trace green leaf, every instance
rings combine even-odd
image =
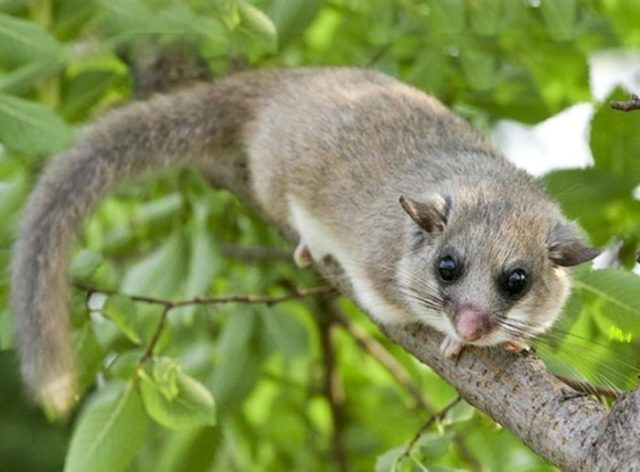
[[[0,313],[0,351],[4,351],[13,348],[15,344],[14,341],[14,328],[13,317],[8,310],[2,310]]]
[[[635,0],[603,0],[599,2],[607,20],[613,27],[622,46],[637,48],[640,44],[640,30],[637,25],[640,24],[640,3]]]
[[[127,37],[140,35],[144,33],[151,34],[158,33],[156,17],[146,5],[139,0],[98,0],[100,15],[103,24],[111,35],[120,35],[123,39]]]
[[[244,0],[240,0],[238,6],[238,10],[240,18],[240,23],[238,30],[246,36],[254,46],[258,46],[262,49],[268,52],[275,52],[277,48],[277,31],[275,26],[269,17],[256,7]]]
[[[90,249],[82,249],[75,254],[72,259],[69,270],[72,278],[76,279],[85,280],[90,279],[103,261],[102,255]]]
[[[609,104],[610,100],[625,100],[629,99],[629,94],[622,89],[618,88],[599,106],[592,120],[590,130],[590,144],[596,167],[629,178],[635,178],[635,182],[640,181],[640,161],[634,151],[640,149],[640,114],[634,113],[626,113],[610,108]]]
[[[485,91],[494,87],[496,80],[495,75],[496,65],[496,61],[493,55],[477,48],[471,47],[466,47],[461,52],[460,59],[465,78],[470,87],[474,90],[479,91]]]
[[[576,0],[543,0],[540,6],[542,15],[547,31],[552,39],[559,41],[567,41],[574,38],[577,30],[575,26],[577,18],[577,5]]]
[[[138,344],[141,342],[141,338],[132,325],[130,320],[135,320],[137,312],[137,305],[128,297],[124,295],[117,294],[113,295],[110,295],[103,310],[108,319],[110,319],[133,343]]]
[[[30,190],[30,184],[29,180],[24,172],[18,172],[12,179],[6,178],[0,181],[0,220],[7,222],[9,219],[24,202],[25,197]]]
[[[137,452],[145,437],[148,421],[140,398],[132,380],[125,384],[116,382],[97,392],[82,412],[73,433],[65,465],[65,472],[114,472],[126,470]]]
[[[207,471],[216,470],[215,463],[224,447],[223,442],[223,435],[220,428],[209,427],[192,429],[170,434],[163,448],[157,451],[157,459],[150,469],[156,472],[195,471]]]
[[[145,352],[143,348],[138,348],[136,349],[130,350],[118,355],[115,359],[109,366],[109,374],[111,377],[128,380],[138,373],[140,366],[140,360]]]
[[[162,196],[158,198],[145,203],[138,208],[134,214],[133,219],[137,225],[154,227],[160,225],[173,221],[183,206],[183,197],[178,191],[170,194]]]
[[[74,357],[78,368],[79,376],[78,382],[80,392],[85,391],[89,386],[93,384],[102,364],[104,353],[97,340],[90,323],[85,323],[79,330],[74,333],[74,338],[73,342],[74,350]]]
[[[398,460],[405,450],[406,448],[405,446],[401,446],[390,450],[381,455],[377,457],[375,465],[375,472],[388,472],[392,471],[397,470]]]
[[[73,138],[73,132],[57,114],[50,109],[38,103],[9,95],[0,93],[0,143],[15,151],[28,154],[53,153],[61,150],[67,146]]]
[[[636,337],[640,337],[640,299],[637,295],[640,291],[640,276],[628,271],[617,269],[602,269],[590,271],[580,272],[575,276],[574,284],[576,289],[596,296],[606,304],[601,310],[608,322],[608,327],[618,328],[627,333],[631,333]]]
[[[309,348],[309,342],[307,332],[302,324],[286,308],[274,307],[269,309],[260,309],[261,318],[264,325],[264,336],[266,336],[269,342],[272,342],[276,351],[288,357],[295,357],[303,355],[307,353]]]
[[[97,9],[97,2],[92,1],[88,2],[85,0],[57,0],[54,8],[55,19],[52,25],[52,30],[58,38],[66,39],[78,34],[90,21]]]
[[[441,50],[432,50],[428,49],[419,52],[412,62],[410,72],[406,78],[410,83],[414,84],[427,91],[436,95],[449,86],[447,79],[449,68],[449,64],[445,55]]]
[[[466,30],[465,19],[465,5],[463,0],[432,0],[429,5],[431,9],[428,20],[430,26],[437,31],[456,39]]]
[[[453,431],[449,430],[443,434],[436,432],[428,432],[421,435],[414,447],[419,451],[421,456],[425,459],[432,461],[439,458],[447,452],[451,445],[454,435]]]
[[[30,62],[30,61],[39,59],[60,60],[62,49],[59,43],[43,28],[35,23],[6,15],[0,13],[0,64],[11,66]]]
[[[186,276],[186,263],[188,259],[188,252],[185,238],[181,230],[173,233],[169,239],[159,248],[155,250],[127,271],[122,284],[123,293],[142,294],[164,297],[171,297],[176,295]]]
[[[239,10],[239,0],[214,0],[216,5],[216,14],[228,29],[232,30],[236,28],[239,24],[241,20]]]
[[[212,389],[218,406],[219,415],[228,413],[241,405],[243,400],[253,389],[258,381],[264,356],[259,347],[259,334],[257,330],[260,325],[259,320],[252,309],[239,307],[235,312],[226,327],[219,342],[218,360],[213,377]]]
[[[34,60],[19,67],[0,77],[0,92],[15,94],[22,93],[32,89],[37,82],[48,78],[54,75],[60,70],[61,66],[58,62],[49,58],[42,58],[44,59]]]
[[[279,42],[283,46],[302,34],[315,18],[317,14],[325,3],[325,0],[276,0],[271,3],[269,15],[273,20],[277,29]]]
[[[186,281],[184,294],[188,298],[204,294],[209,286],[213,277],[221,271],[221,257],[216,242],[212,237],[210,229],[207,224],[207,206],[195,201],[194,206],[196,214],[194,227],[191,232],[191,250],[189,266],[189,275]]]
[[[572,219],[576,219],[589,234],[596,245],[604,245],[610,240],[613,233],[620,230],[619,225],[623,223],[618,217],[617,212],[606,210],[610,207],[615,210],[616,206],[623,205],[626,214],[638,204],[632,197],[633,190],[637,184],[637,177],[630,174],[615,174],[605,169],[593,168],[586,169],[570,169],[554,171],[544,176],[544,181],[547,188],[555,199],[559,201],[565,213]],[[598,211],[593,210],[598,207]]]
[[[480,35],[485,36],[492,36],[498,33],[503,26],[504,18],[504,11],[510,7],[502,0],[475,0],[467,3],[469,19],[473,30]]]
[[[141,374],[140,389],[147,413],[156,421],[163,426],[170,429],[179,430],[215,424],[216,420],[214,399],[210,392],[198,381],[184,373],[174,359],[164,358],[155,358],[148,362]]]
[[[588,65],[585,54],[571,45],[571,43],[561,44],[551,42],[538,44],[535,48],[519,49],[517,60],[525,66],[534,80],[548,110],[549,115],[559,111],[563,108],[579,101],[587,101],[591,99],[588,83]]]
[[[121,79],[121,76],[111,71],[103,70],[89,70],[78,75],[65,84],[62,95],[62,102],[61,113],[66,119],[74,121],[84,118],[87,111]]]

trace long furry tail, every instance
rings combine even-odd
[[[88,130],[70,150],[54,158],[48,166],[28,201],[14,249],[11,301],[16,324],[17,338],[23,375],[28,388],[38,401],[58,413],[65,413],[74,402],[75,382],[72,349],[69,335],[67,262],[76,234],[80,230],[85,219],[112,188],[124,180],[169,167],[188,165],[223,154],[238,143],[242,125],[251,118],[255,97],[261,84],[257,77],[249,76],[225,79],[215,84],[203,85],[171,95],[157,97],[146,103],[134,103],[110,114]]]

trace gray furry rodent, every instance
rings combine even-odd
[[[97,203],[116,185],[150,171],[179,166],[193,166],[208,174],[241,153],[247,158],[252,192],[266,214],[277,223],[292,228],[301,238],[294,257],[300,266],[330,254],[340,263],[361,307],[382,324],[420,320],[446,334],[442,352],[455,357],[465,344],[486,345],[503,344],[517,350],[523,341],[547,329],[556,318],[569,292],[570,279],[565,268],[592,259],[598,253],[585,245],[576,229],[534,179],[505,160],[481,134],[430,96],[385,75],[367,69],[313,68],[244,73],[124,107],[111,113],[89,128],[72,148],[51,160],[28,202],[14,250],[11,299],[24,378],[35,398],[62,413],[73,404],[75,383],[67,306],[67,260],[76,234]]]

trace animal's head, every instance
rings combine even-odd
[[[557,317],[569,293],[570,279],[567,268],[592,259],[599,253],[585,244],[576,225],[566,220],[558,208],[541,192],[524,195],[515,189],[486,187],[460,188],[450,193],[436,193],[420,199],[401,197],[400,202],[407,215],[407,243],[411,250],[398,265],[397,277],[410,313],[456,340],[466,344],[493,345],[506,341],[528,339],[548,329]]]

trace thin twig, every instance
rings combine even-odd
[[[578,392],[601,397],[606,397],[614,400],[618,398],[621,392],[611,388],[603,387],[586,382],[559,375],[553,375],[557,378]]]
[[[420,389],[411,379],[410,375],[404,367],[388,350],[385,346],[380,343],[359,326],[352,323],[338,310],[334,309],[332,313],[337,323],[356,341],[357,345],[385,368],[389,373],[407,392],[413,399],[417,406],[431,415],[435,415],[438,410],[424,398]],[[463,437],[457,431],[454,436],[454,442],[460,455],[467,463],[472,470],[477,471],[482,470],[482,466],[467,445]]]
[[[425,400],[418,386],[413,383],[410,376],[406,370],[386,348],[374,338],[368,335],[364,329],[348,321],[342,313],[337,310],[333,310],[332,315],[335,319],[356,342],[360,347],[383,366],[389,373],[409,394],[413,399],[417,406],[424,410],[429,414],[434,414],[437,412],[436,408]]]
[[[345,413],[344,409],[345,397],[340,375],[336,365],[335,344],[335,334],[333,328],[336,320],[331,316],[324,316],[325,312],[330,311],[330,307],[325,303],[317,318],[324,370],[323,387],[323,392],[329,404],[333,424],[332,445],[332,454],[339,470],[345,472],[349,469],[344,438],[345,422]]]
[[[148,359],[153,356],[155,348],[165,326],[168,314],[172,307],[168,306],[165,306],[155,331],[146,349],[143,354],[140,358],[139,363],[141,365]]]
[[[410,455],[411,451],[424,432],[437,421],[441,421],[453,407],[455,407],[462,399],[462,397],[458,395],[455,399],[450,402],[436,414],[430,416],[426,422],[420,427],[403,452],[399,457],[398,455],[397,463],[399,463]]]
[[[610,108],[626,112],[640,109],[640,97],[632,93],[628,101],[610,101]]]
[[[169,308],[175,308],[194,305],[202,305],[234,303],[265,304],[269,306],[286,301],[333,293],[336,290],[329,286],[323,286],[306,289],[301,289],[295,288],[289,293],[279,296],[256,295],[250,294],[235,294],[223,296],[205,297],[195,297],[190,299],[178,300],[170,300],[147,296],[128,294],[122,293],[115,290],[98,288],[82,283],[76,283],[75,287],[90,293],[103,293],[107,295],[112,295],[119,294],[128,298],[132,301],[163,306]]]
[[[290,251],[270,247],[243,245],[224,245],[222,248],[222,253],[226,256],[239,258],[245,260],[283,260],[292,261],[292,255]]]
[[[386,54],[390,50],[392,46],[392,42],[388,42],[379,48],[374,54],[367,62],[364,67],[371,68],[377,64]]]

